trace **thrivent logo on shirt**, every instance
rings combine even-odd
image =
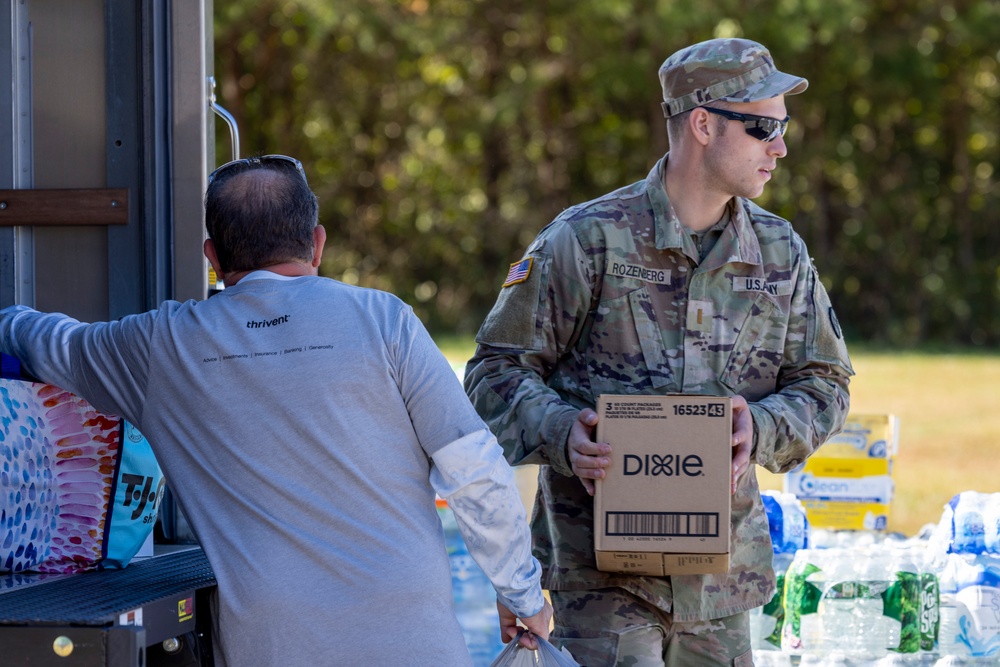
[[[272,327],[273,326],[277,326],[281,324],[287,323],[289,319],[289,315],[287,314],[271,320],[252,321],[252,320],[247,322],[246,327],[251,329]]]

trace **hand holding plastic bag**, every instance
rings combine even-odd
[[[539,650],[531,650],[520,645],[521,635],[526,631],[522,629],[518,634],[500,653],[492,663],[490,667],[581,667],[565,648],[558,650],[544,638],[535,635]]]
[[[553,612],[551,604],[548,600],[543,598],[543,608],[531,616],[519,617],[510,610],[498,599],[496,603],[499,619],[500,631],[502,642],[519,641],[524,646],[532,650],[537,649],[536,637],[548,638]],[[518,624],[519,619],[524,625]]]

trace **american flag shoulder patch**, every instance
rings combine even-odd
[[[502,288],[525,282],[529,276],[533,260],[531,256],[518,262],[511,264],[509,271],[503,284]]]

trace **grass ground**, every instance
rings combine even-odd
[[[900,430],[899,453],[895,466],[896,494],[890,514],[889,529],[913,536],[924,524],[937,522],[946,503],[960,491],[1000,492],[1000,401],[1000,354],[893,352],[871,351],[856,346],[851,348],[856,375],[851,384],[852,413],[892,413],[898,417]],[[472,354],[475,345],[467,338],[441,337],[436,339],[445,356],[454,364],[463,364]],[[758,469],[762,488],[781,489],[783,477]]]

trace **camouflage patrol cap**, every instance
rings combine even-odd
[[[663,112],[667,118],[716,100],[735,102],[751,102],[787,94],[802,93],[809,86],[806,79],[781,72],[776,68],[769,52],[763,45],[746,39],[727,38],[709,40],[689,46],[671,55],[659,68],[659,77],[663,92]]]

